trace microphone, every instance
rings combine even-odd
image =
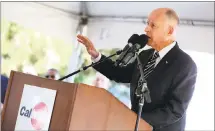
[[[148,43],[148,39],[149,37],[147,35],[143,34],[139,36],[137,40],[138,41],[134,43],[134,44],[128,52],[126,53],[124,58],[119,65],[121,66],[125,66],[127,63],[128,65],[128,63],[131,59],[132,58],[134,57],[136,52],[140,50],[138,49],[144,48],[142,47],[146,47],[144,46]]]
[[[122,51],[122,52],[118,58],[115,63],[115,66],[118,66],[120,64],[118,63],[122,63],[121,62],[129,51],[131,50],[132,46],[138,42],[139,35],[137,34],[133,34],[128,40],[128,44],[126,45]]]

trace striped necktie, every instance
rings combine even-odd
[[[144,68],[144,72],[143,70],[144,74],[144,78],[147,79],[147,78],[153,70],[155,67],[156,60],[159,56],[158,52],[155,52],[154,54],[148,62]]]
[[[159,56],[159,53],[157,52],[155,52],[154,55],[153,55],[145,66],[143,71],[144,77],[146,80],[148,77],[155,67],[156,60]],[[137,85],[138,89],[141,85],[142,87],[142,81],[143,81],[141,77],[141,75],[138,81],[138,87]]]

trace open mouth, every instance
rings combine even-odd
[[[150,40],[152,38],[147,35]]]

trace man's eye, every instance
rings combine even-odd
[[[151,28],[156,28],[158,27],[154,24],[150,25],[153,27]]]

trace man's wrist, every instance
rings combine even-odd
[[[98,62],[101,58],[101,53],[99,53],[99,55],[95,58],[91,57],[93,63]]]

